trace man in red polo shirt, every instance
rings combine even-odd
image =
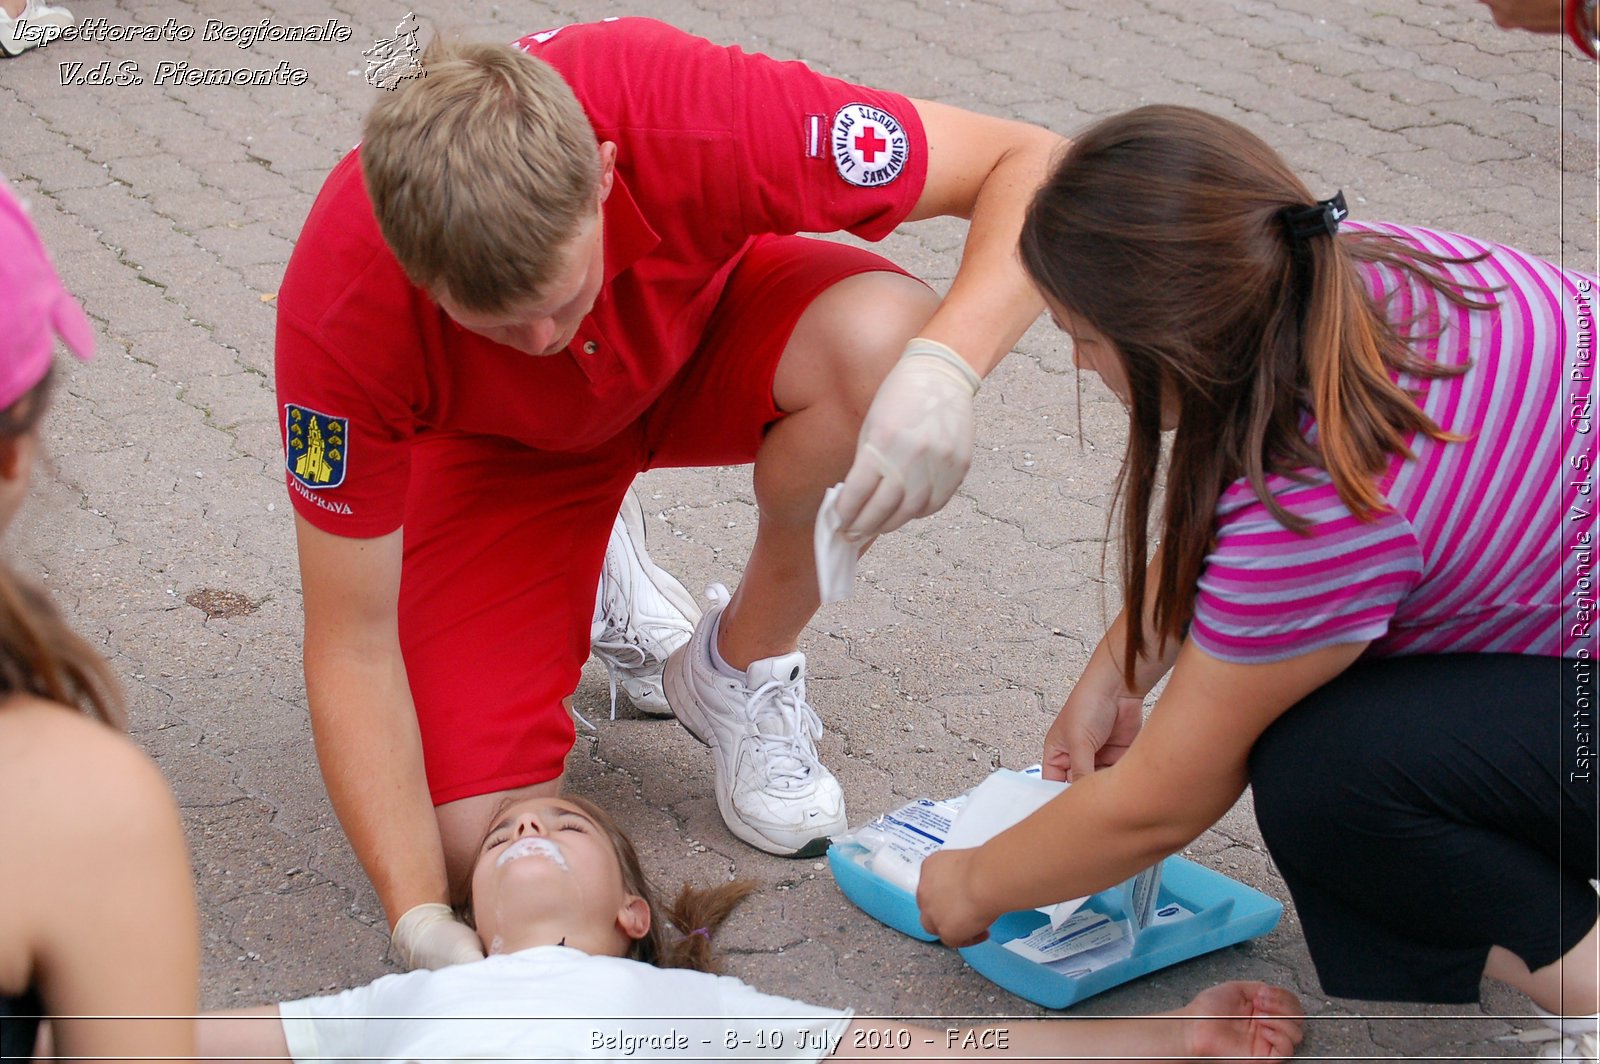
[[[304,589],[306,681],[317,750],[334,807],[391,918],[397,950],[411,967],[474,956],[475,939],[448,915],[486,828],[507,799],[557,791],[575,734],[565,704],[591,646],[619,668],[635,700],[670,710],[713,752],[719,810],[735,836],[772,853],[816,854],[845,823],[841,790],[815,754],[821,721],[806,700],[798,635],[819,605],[811,531],[824,489],[846,478],[837,510],[857,543],[942,507],[968,468],[978,379],[1005,354],[1042,307],[1012,252],[1023,211],[1061,141],[1045,131],[823,77],[805,66],[720,47],[647,19],[620,19],[533,35],[512,46],[434,46],[420,76],[381,96],[365,123],[363,144],[333,170],[311,212],[280,291],[277,377]],[[761,522],[737,594],[716,593],[704,616],[645,552],[637,503],[620,506],[641,469],[753,462]],[[943,300],[889,261],[855,247],[791,234],[840,231],[878,240],[904,222],[941,214],[971,218],[962,266]]]

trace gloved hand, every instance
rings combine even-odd
[[[876,394],[861,428],[856,457],[835,505],[844,536],[855,543],[898,528],[910,519],[934,513],[949,501],[970,467],[974,443],[973,401],[979,386],[979,377],[959,355],[944,344],[920,337],[912,339]]]
[[[457,919],[450,907],[441,903],[425,903],[409,909],[397,923],[391,935],[391,946],[408,970],[423,968],[433,969],[483,959],[484,955],[477,933]]]

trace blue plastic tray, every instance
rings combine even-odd
[[[1064,1008],[1124,982],[1187,959],[1271,932],[1282,915],[1282,903],[1228,877],[1178,856],[1164,861],[1157,908],[1176,903],[1193,912],[1191,916],[1146,928],[1137,938],[1131,956],[1081,976],[1068,976],[1005,949],[1003,943],[1025,936],[1047,922],[1047,916],[1035,910],[1008,913],[992,924],[988,941],[959,951],[967,963],[986,978],[1020,997],[1049,1008]],[[936,941],[922,927],[914,895],[876,876],[852,859],[855,848],[839,845],[829,849],[829,863],[839,889],[863,911],[896,930],[923,941]],[[1122,915],[1119,887],[1090,897],[1084,907],[1118,917]]]

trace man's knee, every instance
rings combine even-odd
[[[902,274],[880,271],[849,276],[820,294],[800,317],[780,362],[774,384],[774,394],[781,409],[795,411],[820,402],[847,406],[859,421],[878,386],[898,358],[907,341],[921,330],[939,304],[939,297],[922,282]]]

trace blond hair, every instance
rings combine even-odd
[[[434,40],[422,57],[424,75],[382,94],[365,118],[360,156],[366,188],[385,241],[412,283],[478,313],[502,313],[536,295],[563,266],[562,252],[597,206],[601,166],[594,131],[571,89],[552,67],[515,47]]]

